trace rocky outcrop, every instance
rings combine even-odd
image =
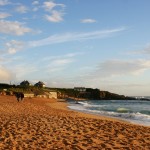
[[[101,91],[98,89],[92,89],[90,88],[85,91],[87,92],[81,92],[78,94],[78,98],[83,98],[93,100],[91,99],[96,100],[128,100],[126,99],[130,100],[134,100],[136,98],[132,97],[127,97],[123,95],[115,94],[117,93],[112,93],[108,91]]]
[[[106,91],[100,91],[100,99],[104,99],[113,100],[111,99],[120,100],[124,100],[130,98],[131,99],[135,99],[133,98],[127,97],[123,95],[118,95],[120,94],[113,93]]]

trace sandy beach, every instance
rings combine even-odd
[[[67,104],[64,102],[59,102],[53,99],[35,98],[26,98],[21,102],[17,102],[16,98],[12,96],[0,96],[0,149],[3,150],[53,150],[57,149],[62,150],[98,150],[105,149],[109,150],[113,149],[118,150],[150,150],[150,127],[146,127],[138,125],[134,125],[129,123],[113,119],[102,117],[85,114],[77,112],[67,109]]]

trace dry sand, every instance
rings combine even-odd
[[[65,102],[58,102],[52,99],[36,98],[26,98],[21,102],[17,102],[15,97],[11,96],[0,96],[0,150],[53,150],[57,149],[62,150],[100,150],[104,149],[109,150],[113,149],[118,150],[150,150],[150,127],[139,126],[116,120],[107,118],[84,114],[69,110],[67,110]]]

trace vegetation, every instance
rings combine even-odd
[[[86,88],[86,90],[85,91],[81,91],[75,90],[72,88],[57,88],[43,87],[33,86],[29,84],[13,85],[6,84],[2,83],[0,83],[0,92],[4,92],[9,95],[12,95],[12,93],[21,92],[25,94],[25,93],[30,94],[32,93],[36,95],[42,95],[46,92],[55,91],[57,91],[58,95],[58,98],[70,98],[87,99],[103,100],[104,99],[109,100],[113,99],[117,100],[122,99],[136,99],[132,97],[127,97],[123,95],[120,95],[106,91],[101,91],[98,89]]]
[[[33,86],[25,86],[19,85],[15,86],[17,85],[2,84],[0,82],[0,92],[4,92],[4,91],[8,94],[12,92],[13,93],[19,92],[28,93],[29,94],[30,93],[34,93],[38,95],[41,94],[45,93],[44,92],[43,88],[41,88]]]

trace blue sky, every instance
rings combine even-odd
[[[22,80],[27,80],[33,84],[39,81],[43,81],[48,87],[61,87],[72,88],[77,86],[81,86],[93,88],[98,88],[101,90],[108,90],[108,91],[131,96],[148,96],[150,91],[150,21],[149,17],[150,11],[150,0],[112,0],[114,1],[106,0],[27,0],[29,1],[22,0],[18,1],[14,0],[0,0],[0,83],[6,83],[19,84]]]

